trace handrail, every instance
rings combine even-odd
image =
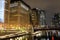
[[[19,32],[12,34],[1,36],[0,35],[0,40],[8,39],[13,38],[21,37],[24,36],[28,35],[37,36],[35,35],[41,32],[37,31],[32,33],[24,32],[21,33]]]
[[[0,35],[0,40],[7,39],[19,37],[24,36],[29,34],[27,33],[26,33],[22,32],[24,33],[18,33],[12,34],[1,36]]]
[[[38,31],[39,30],[60,30],[60,28],[38,28],[34,29]]]

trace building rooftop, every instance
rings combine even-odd
[[[32,8],[22,0],[11,0],[10,3],[14,3],[15,2],[20,1],[30,9]]]

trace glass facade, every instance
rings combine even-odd
[[[41,27],[45,27],[46,25],[46,16],[44,11],[42,11],[44,10],[40,11],[40,25]]]

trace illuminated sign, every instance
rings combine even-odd
[[[6,0],[0,0],[0,22],[4,22],[4,4],[5,2],[4,1]]]

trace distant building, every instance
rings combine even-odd
[[[46,14],[44,10],[40,10],[40,19],[39,17],[40,21],[41,22],[39,22],[41,27],[43,28],[46,27]]]
[[[34,26],[35,24],[37,28],[45,28],[46,26],[46,15],[45,11],[38,8],[34,8],[33,11],[32,18],[32,22]]]
[[[33,27],[34,26],[38,26],[38,20],[37,17],[38,19],[37,15],[38,17],[36,10],[37,9],[32,9],[31,18]]]
[[[59,13],[55,13],[52,19],[52,23],[53,27],[57,27],[56,28],[60,27],[60,14]]]

